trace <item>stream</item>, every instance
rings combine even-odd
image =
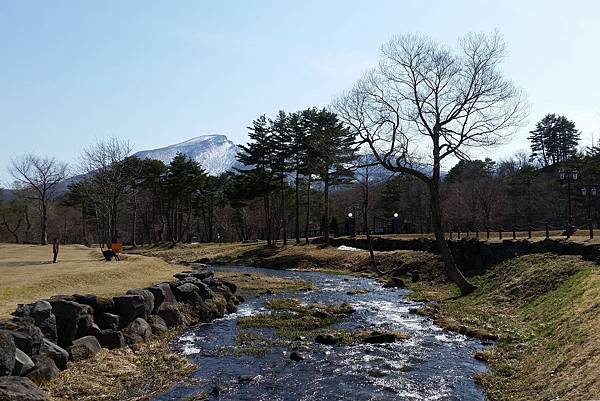
[[[152,401],[185,400],[200,392],[211,393],[216,386],[221,390],[219,395],[210,395],[210,400],[294,401],[299,400],[455,400],[465,401],[485,400],[485,395],[473,380],[473,374],[486,370],[485,364],[472,357],[476,351],[485,348],[481,342],[458,334],[445,332],[434,324],[430,319],[409,313],[409,309],[419,307],[422,303],[406,300],[405,295],[410,291],[402,289],[384,288],[373,279],[316,272],[304,272],[237,267],[218,267],[213,270],[253,272],[308,281],[316,284],[317,289],[283,294],[266,294],[248,299],[238,307],[238,312],[207,324],[195,327],[181,335],[172,345],[175,350],[185,355],[200,366],[192,378],[153,398]],[[331,304],[350,303],[356,311],[348,321],[334,325],[338,328],[372,330],[396,330],[408,333],[411,339],[387,344],[362,344],[347,346],[330,346],[310,342],[309,348],[301,350],[307,359],[296,363],[289,358],[290,347],[274,348],[270,353],[259,355],[223,355],[219,349],[233,346],[237,331],[236,318],[264,311],[264,301],[276,297],[296,297],[307,303],[316,302]],[[347,296],[347,290],[366,287],[369,293]]]

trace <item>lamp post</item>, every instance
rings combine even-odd
[[[593,237],[593,223],[591,211],[592,198],[594,198],[598,195],[599,191],[599,186],[593,185],[589,185],[581,187],[581,192],[584,197],[586,197],[588,213],[588,221],[589,225],[590,239],[594,238]]]
[[[399,214],[396,212],[393,213],[392,228],[393,234],[399,234],[401,230],[400,225],[400,223]]]
[[[572,225],[572,213],[571,190],[571,182],[577,180],[578,176],[577,170],[575,168],[569,169],[559,168],[559,177],[561,181],[567,181],[568,201],[568,228],[570,229]]]
[[[354,214],[350,211],[347,215],[346,220],[346,234],[350,237],[355,237],[356,235]]]

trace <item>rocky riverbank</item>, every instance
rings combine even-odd
[[[145,288],[131,289],[125,294],[106,299],[92,294],[58,295],[29,304],[19,306],[10,319],[0,321],[0,401],[38,401],[49,400],[50,395],[39,387],[57,391],[56,381],[61,379],[71,364],[80,364],[109,350],[128,350],[134,354],[141,349],[156,347],[160,342],[153,342],[157,336],[168,336],[171,331],[182,327],[210,321],[236,310],[236,305],[243,301],[242,297],[236,294],[236,285],[231,282],[215,278],[213,272],[202,264],[190,264],[190,270],[175,274],[175,280],[158,284]],[[189,371],[184,362],[180,369]],[[142,382],[137,385],[142,390]]]

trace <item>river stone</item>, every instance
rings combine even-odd
[[[98,297],[94,294],[74,294],[73,297],[75,301],[76,302],[83,305],[87,305],[91,307],[92,309],[92,313],[95,313],[98,303]]]
[[[396,341],[397,337],[394,333],[388,333],[376,331],[372,331],[368,336],[363,339],[363,342],[373,344],[391,343]]]
[[[173,304],[177,302],[177,301],[172,291],[172,289],[170,283],[165,282],[163,283],[159,283],[154,286],[162,289],[165,296],[165,298],[163,302],[165,304]]]
[[[165,294],[164,289],[158,286],[154,286],[150,287],[147,287],[146,290],[153,294],[153,298],[154,296],[153,308],[151,312],[152,314],[156,314],[158,310],[162,304],[165,300]]]
[[[52,359],[60,370],[66,370],[69,357],[69,353],[64,349],[52,342],[47,339],[44,339],[40,353],[42,355]]]
[[[146,289],[131,289],[127,291],[127,295],[138,295],[142,296],[144,300],[145,314],[144,318],[146,318],[153,312],[154,308],[154,296],[152,292]]]
[[[305,358],[304,354],[301,354],[303,353],[296,351],[294,351],[290,353],[290,359],[297,362],[304,360]]]
[[[85,313],[86,309],[81,304],[60,298],[56,299],[51,298],[50,301],[54,315],[56,316],[57,330],[57,342],[62,347],[66,347],[70,345],[77,335],[79,320],[80,316]]]
[[[115,304],[112,298],[108,298],[98,297],[96,301],[96,306],[94,307],[94,311],[96,315],[98,315],[104,313],[114,313],[115,309]]]
[[[145,301],[143,297],[139,295],[124,295],[120,296],[113,297],[115,304],[115,309],[121,317],[121,326],[127,325],[138,317],[143,318],[146,310]]]
[[[320,334],[315,337],[315,342],[322,344],[328,345],[332,345],[337,344],[338,340],[334,335],[327,333],[323,334]]]
[[[109,329],[114,330],[118,330],[120,326],[120,316],[115,314],[107,313],[102,313],[97,317],[96,321],[100,329],[105,330]]]
[[[12,336],[16,347],[20,349],[31,357],[39,352],[43,339],[43,335],[40,329],[35,324],[33,318],[29,317],[15,317],[9,320],[0,321],[0,330],[6,330],[6,332]]]
[[[103,348],[104,347],[110,349],[115,349],[124,347],[126,344],[125,338],[122,332],[117,330],[107,329],[109,330],[104,330],[99,333],[96,337]]]
[[[5,376],[11,374],[14,368],[15,362],[15,356],[16,348],[13,337],[8,331],[0,330],[0,376]]]
[[[151,315],[147,321],[150,326],[152,330],[153,334],[162,334],[168,332],[168,328],[166,323],[163,318],[157,315]]]
[[[54,377],[61,373],[53,360],[49,358],[44,356],[39,355],[35,357],[34,356],[33,361],[35,365],[34,367],[27,375],[32,381],[38,385],[50,380]]]
[[[188,303],[193,301],[196,299],[195,295],[198,296],[199,287],[194,284],[189,283],[185,283],[174,288],[173,291],[177,301],[182,302]]]
[[[48,395],[36,386],[30,379],[25,377],[6,376],[4,377],[0,377],[0,401],[49,401]]]
[[[220,280],[221,283],[229,289],[232,293],[235,293],[237,291],[237,287],[235,283],[228,281],[224,280]]]
[[[52,341],[57,341],[56,317],[52,312],[52,305],[47,301],[41,300],[31,304],[19,305],[17,310],[12,314],[19,317],[31,317],[34,321],[36,326],[40,328],[44,336]]]
[[[33,369],[35,365],[31,358],[24,352],[18,348],[16,348],[15,353],[15,363],[12,374],[14,376],[23,376]]]
[[[183,315],[174,305],[170,304],[164,304],[159,308],[158,315],[165,321],[167,328],[174,328],[183,325]]]
[[[77,361],[87,359],[93,356],[101,350],[101,346],[96,338],[92,336],[87,336],[74,340],[72,345],[69,349],[70,360]]]
[[[124,336],[126,341],[129,345],[147,341],[151,337],[152,333],[152,329],[148,323],[144,319],[140,318],[136,318],[133,322],[128,325],[123,331]]]

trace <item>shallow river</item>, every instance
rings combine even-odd
[[[154,401],[183,400],[199,392],[210,393],[215,386],[222,388],[221,395],[209,398],[216,400],[288,401],[297,400],[485,400],[484,392],[473,382],[473,374],[486,369],[484,364],[474,359],[473,354],[484,345],[460,334],[446,333],[426,318],[410,313],[408,309],[422,305],[405,299],[406,290],[381,288],[381,284],[369,279],[315,272],[301,272],[232,267],[222,269],[255,272],[310,281],[316,284],[319,289],[278,295],[266,295],[247,299],[237,312],[217,321],[194,328],[182,335],[173,345],[174,349],[184,354],[200,366],[188,381],[153,399]],[[347,300],[356,310],[350,320],[336,326],[341,328],[398,330],[409,333],[411,339],[390,344],[372,345],[332,346],[311,344],[309,349],[302,351],[308,358],[297,363],[289,359],[290,348],[275,348],[270,354],[260,355],[223,356],[219,349],[234,345],[237,318],[264,311],[263,304],[268,298],[281,297],[298,297],[308,303],[315,301],[330,304],[338,304]],[[347,290],[359,288],[368,288],[368,294],[346,295]]]

